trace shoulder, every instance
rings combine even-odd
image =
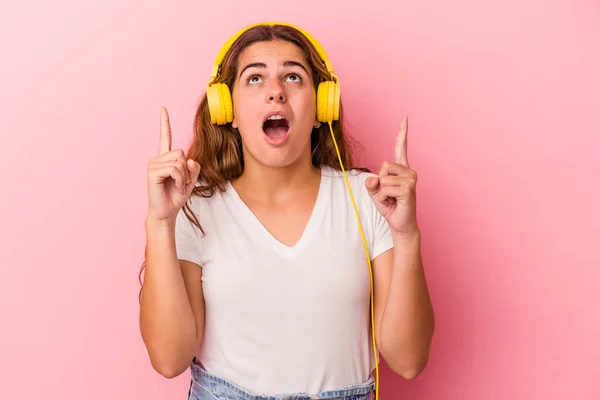
[[[352,191],[357,197],[363,199],[366,195],[366,198],[370,199],[365,184],[366,180],[370,177],[376,177],[377,175],[371,172],[356,169],[346,170],[345,172],[328,166],[322,167],[322,174],[324,178],[329,180],[333,188],[347,191],[348,183]]]
[[[330,182],[333,201],[337,204],[337,210],[343,210],[344,218],[355,220],[356,216],[348,188],[349,183],[356,206],[356,210],[361,218],[361,225],[364,229],[371,257],[374,258],[394,246],[389,225],[384,217],[378,210],[375,204],[370,196],[365,184],[366,180],[371,177],[375,177],[378,175],[371,172],[359,170],[352,170],[344,172],[333,168],[323,168],[324,175]]]
[[[209,191],[207,190],[200,192],[202,188],[207,186],[205,182],[197,182],[195,186],[196,189],[189,198],[187,203],[191,209],[200,212],[204,210],[215,206],[224,201],[225,198],[231,195],[231,191],[232,189],[229,181],[225,181],[222,191],[218,186]]]
[[[198,231],[201,229],[195,225],[201,223],[203,228],[208,224],[212,224],[213,215],[222,211],[224,199],[227,195],[229,185],[225,184],[225,191],[215,188],[211,193],[205,192],[201,193],[197,190],[189,197],[185,205],[180,210],[178,214],[177,221],[178,225],[183,229]],[[198,189],[203,185],[199,182],[194,186]]]
[[[352,206],[353,201],[355,203],[361,216],[370,220],[376,218],[378,212],[370,196],[365,183],[368,178],[377,176],[376,174],[366,171],[354,169],[343,171],[329,167],[322,168],[323,177],[327,180],[326,184],[330,187],[331,199],[339,205],[339,202],[343,202]]]

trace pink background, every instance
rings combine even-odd
[[[489,400],[500,399],[600,399],[600,287],[600,155],[600,44],[600,7],[597,2],[580,0],[434,1],[365,1],[353,10],[346,0],[308,0],[286,4],[261,0],[221,2],[104,0],[100,1],[56,0],[52,2],[4,2],[0,9],[0,125],[3,148],[0,164],[2,175],[0,265],[0,399],[185,399],[190,374],[166,381],[151,369],[138,331],[138,270],[143,255],[147,160],[157,152],[160,105],[170,109],[176,148],[189,143],[193,113],[221,44],[239,27],[262,20],[283,20],[298,24],[316,36],[326,48],[341,79],[349,124],[364,146],[364,162],[372,169],[391,154],[400,116],[409,115],[409,158],[419,175],[419,216],[424,238],[424,256],[437,318],[437,327],[429,367],[416,381],[405,381],[383,369],[381,399]]]

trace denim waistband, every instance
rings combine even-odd
[[[364,383],[337,390],[326,391],[317,394],[295,393],[288,394],[268,395],[255,394],[221,377],[215,376],[209,373],[194,359],[190,365],[191,377],[191,381],[188,396],[188,400],[272,400],[372,400],[375,387],[375,382],[372,376]]]

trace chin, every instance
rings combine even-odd
[[[275,168],[286,168],[303,162],[305,158],[310,161],[310,140],[307,147],[302,143],[289,141],[285,146],[273,146],[267,143],[259,141],[244,149],[245,154],[244,157],[245,160],[252,160],[252,162],[266,167]]]
[[[271,152],[267,152],[254,157],[257,162],[262,165],[267,167],[274,168],[286,168],[298,163],[301,161],[302,157],[298,155],[293,155],[286,152],[281,152],[278,154],[274,154]]]

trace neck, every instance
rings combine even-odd
[[[302,161],[285,167],[271,167],[255,162],[245,163],[243,174],[231,183],[237,191],[252,199],[263,203],[284,201],[290,196],[294,196],[298,193],[304,193],[312,188],[320,182],[320,168],[314,167],[311,163],[307,163]]]

